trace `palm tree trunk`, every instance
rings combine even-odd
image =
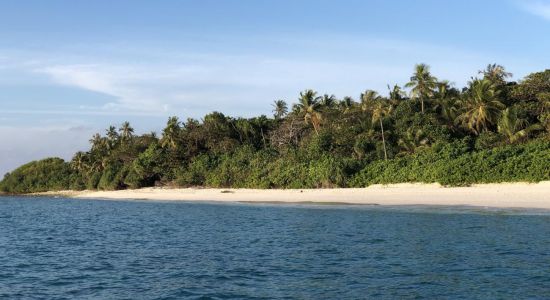
[[[379,119],[380,122],[382,137],[384,153],[384,157],[386,161],[387,159],[387,153],[385,141],[384,130],[383,125],[382,118]]]
[[[421,112],[423,115],[424,111],[424,100],[425,99],[421,98]]]

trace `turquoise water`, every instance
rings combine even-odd
[[[78,200],[45,198],[5,198],[0,198],[0,298],[13,299],[314,299],[455,299],[550,298],[550,213],[537,211],[460,208],[284,205],[221,204],[209,203]]]

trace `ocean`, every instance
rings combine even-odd
[[[56,198],[0,197],[0,298],[5,299],[371,299],[550,299],[550,212],[541,210],[490,209],[462,207],[395,207],[344,205],[292,205],[197,202],[183,202],[79,200]]]

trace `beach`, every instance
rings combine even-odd
[[[307,203],[385,205],[422,205],[469,206],[511,208],[535,208],[550,209],[550,181],[536,183],[515,183],[481,184],[464,187],[444,187],[438,184],[405,184],[375,185],[364,188],[308,189],[222,189],[200,188],[146,188],[134,190],[104,191],[87,191],[77,192],[71,191],[43,193],[39,195],[56,195],[81,199],[127,199],[171,201],[169,200],[190,201],[245,202],[272,203]]]

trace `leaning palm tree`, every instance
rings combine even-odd
[[[428,99],[433,95],[433,91],[436,87],[437,81],[436,77],[432,76],[430,72],[430,67],[425,64],[417,64],[415,67],[415,71],[412,77],[410,77],[410,81],[404,86],[407,87],[412,88],[411,92],[412,98],[420,100],[421,104],[421,112],[424,113],[424,101]]]
[[[287,113],[288,112],[288,108],[287,103],[283,100],[277,100],[271,105],[273,106],[273,110],[274,116],[276,119],[280,119],[284,117]]]
[[[121,126],[119,129],[120,135],[123,141],[127,141],[131,139],[133,136],[134,129],[131,127],[129,122],[127,121],[125,121]]]
[[[386,118],[390,113],[392,107],[386,101],[381,99],[377,99],[371,107],[370,111],[371,115],[372,125],[379,123],[380,127],[383,146],[384,154],[384,159],[387,160],[387,153],[383,123],[384,118]]]
[[[465,96],[460,103],[461,103],[462,112],[458,117],[456,121],[462,124],[467,129],[477,135],[483,131],[486,131],[491,125],[495,124],[500,114],[501,110],[505,108],[504,104],[499,99],[499,93],[492,82],[486,79],[476,79],[470,82],[470,86]]]
[[[544,129],[540,124],[529,125],[527,120],[519,117],[517,109],[513,108],[506,108],[502,113],[500,118],[498,122],[498,132],[504,136],[510,144],[517,142],[523,139],[528,137],[531,132]]]
[[[295,105],[295,109],[297,110],[299,114],[303,115],[304,121],[307,123],[311,123],[317,135],[318,135],[322,118],[320,111],[321,106],[319,102],[319,98],[316,92],[312,90],[306,90],[300,93],[299,103]]]
[[[362,93],[360,97],[361,101],[361,110],[365,112],[369,111],[373,111],[372,110],[377,101],[381,98],[379,94],[376,91],[372,90],[367,90],[363,93]]]

